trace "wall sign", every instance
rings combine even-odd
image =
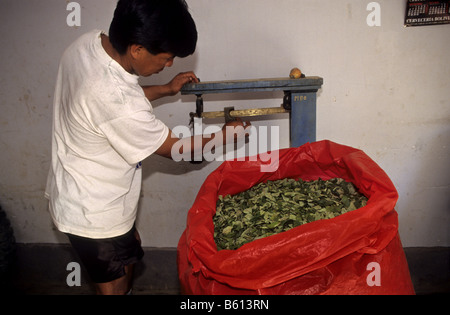
[[[405,26],[418,26],[429,25],[446,24],[450,24],[450,0],[407,0],[405,23]]]

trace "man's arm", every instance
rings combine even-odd
[[[185,72],[179,74],[173,78],[170,82],[165,85],[160,85],[144,86],[142,87],[144,91],[146,97],[151,101],[153,101],[163,97],[176,95],[186,83],[198,83],[199,81],[195,74],[192,72]]]

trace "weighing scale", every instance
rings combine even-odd
[[[323,84],[323,78],[313,76],[296,79],[283,78],[225,81],[216,81],[187,84],[181,90],[181,95],[193,95],[197,96],[196,103],[196,112],[190,114],[192,120],[196,118],[208,119],[213,118],[224,117],[227,122],[238,117],[246,117],[263,116],[284,113],[290,113],[290,137],[291,147],[297,147],[309,142],[316,142],[316,104],[317,92]],[[262,108],[236,110],[232,107],[225,108],[224,111],[208,112],[204,112],[204,108],[203,95],[209,94],[252,92],[251,93],[264,91],[284,91],[283,103],[280,107]],[[198,134],[195,129],[193,134]]]

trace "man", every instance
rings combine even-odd
[[[54,99],[52,151],[52,163],[47,183],[46,193],[52,218],[57,228],[66,234],[93,281],[99,294],[125,294],[130,291],[133,266],[143,255],[138,235],[134,226],[141,185],[141,161],[154,153],[170,158],[174,144],[178,141],[166,125],[154,116],[150,101],[166,96],[177,94],[185,83],[199,81],[193,72],[181,73],[166,85],[141,87],[138,83],[139,76],[150,76],[172,66],[175,57],[185,57],[194,53],[197,40],[196,27],[184,0],[120,0],[117,5],[108,35],[100,31],[93,31],[82,36],[65,51],[60,63]],[[224,126],[223,131],[200,141],[202,146],[216,137],[227,138],[225,126],[244,126],[240,120]],[[200,143],[191,138],[191,144]]]

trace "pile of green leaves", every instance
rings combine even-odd
[[[366,206],[367,198],[356,190],[354,185],[340,178],[335,178],[328,180],[305,181],[285,178],[285,179],[258,184],[248,190],[235,195],[219,196],[217,203],[216,213],[213,219],[215,228],[214,237],[218,250],[227,249],[236,249],[251,241],[286,231],[298,226],[318,220],[334,218],[339,215]]]

